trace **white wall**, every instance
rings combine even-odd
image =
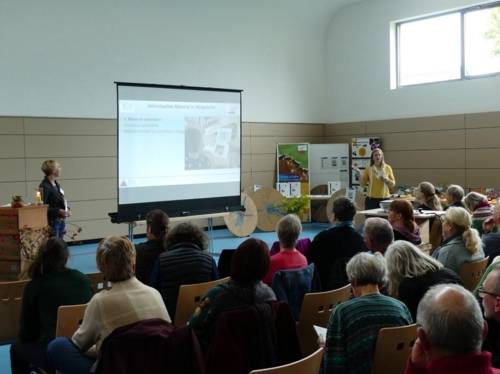
[[[327,63],[330,107],[329,118],[331,122],[341,122],[464,113],[495,111],[500,109],[500,77],[487,78],[456,82],[437,83],[390,90],[389,23],[393,21],[465,6],[478,3],[477,1],[455,0],[368,0],[345,7],[334,16],[327,33]]]
[[[121,81],[204,86],[244,89],[243,119],[247,121],[284,122],[322,122],[327,119],[326,72],[324,45],[327,26],[334,11],[349,0],[273,0],[143,0],[0,0],[0,115],[116,118],[115,90],[114,81]]]

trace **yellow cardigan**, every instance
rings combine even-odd
[[[381,169],[377,168],[373,165],[365,169],[360,179],[360,184],[363,186],[368,185],[367,189],[367,193],[368,197],[375,198],[386,198],[390,197],[390,189],[395,186],[395,180],[392,169],[388,164],[384,163]],[[385,176],[385,181],[380,180],[377,176],[378,176],[382,169]]]

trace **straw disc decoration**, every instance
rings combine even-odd
[[[258,218],[257,225],[258,228],[263,231],[274,231],[276,224],[284,215],[280,208],[280,205],[283,198],[283,195],[275,189],[266,187],[259,190],[252,194],[252,198],[256,206]]]
[[[242,211],[238,211],[232,212],[223,217],[228,230],[236,236],[240,237],[244,237],[250,235],[255,229],[257,225],[257,219],[258,219],[256,206],[252,199],[247,194],[243,192],[241,195],[241,204],[245,209]]]
[[[346,194],[346,190],[347,189],[343,188],[339,190],[335,192],[334,192],[328,201],[326,207],[326,214],[330,223],[333,223],[334,219],[333,208],[333,202],[336,198],[340,197],[344,197]]]

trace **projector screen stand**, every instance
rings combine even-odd
[[[228,212],[223,212],[219,213],[214,213],[188,216],[170,217],[170,223],[176,223],[196,220],[207,219],[208,253],[212,255],[214,254],[213,222],[214,218],[222,217],[223,218],[230,214]],[[145,224],[145,221],[136,221],[132,222],[127,222],[128,228],[128,236],[129,240],[133,242],[134,236],[134,227]]]

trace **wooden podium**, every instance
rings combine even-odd
[[[41,244],[49,235],[49,230],[47,218],[48,205],[31,205],[19,208],[0,207],[0,281],[26,279],[29,266],[35,257]]]

